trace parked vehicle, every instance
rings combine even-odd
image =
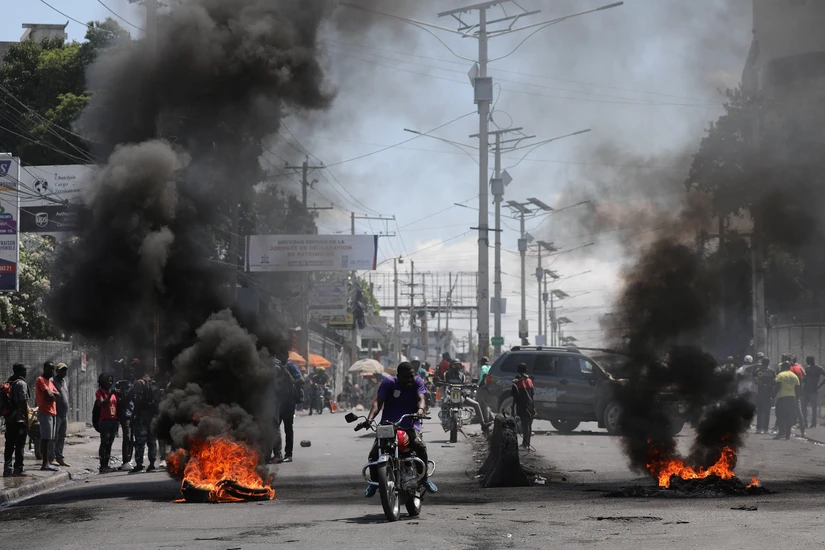
[[[434,462],[425,463],[407,448],[408,436],[405,430],[400,428],[401,423],[408,418],[428,421],[429,417],[413,414],[403,415],[397,423],[378,424],[373,421],[368,423],[365,416],[359,416],[349,412],[344,418],[349,424],[363,418],[364,422],[355,427],[355,432],[367,427],[375,432],[379,447],[379,455],[377,460],[364,466],[362,473],[367,482],[378,487],[383,510],[388,521],[397,521],[400,516],[400,505],[404,504],[409,515],[415,517],[420,515],[422,499],[425,491],[421,483],[428,471],[431,476],[435,469]],[[372,480],[369,467],[376,467],[377,478]]]
[[[598,422],[598,426],[607,430],[610,434],[618,435],[620,431],[621,404],[615,399],[615,389],[630,380],[615,377],[605,370],[592,358],[583,353],[584,349],[547,347],[517,346],[503,354],[495,361],[490,370],[490,382],[478,390],[479,400],[494,411],[510,411],[512,404],[510,389],[519,364],[525,363],[535,388],[535,403],[538,419],[550,421],[559,432],[568,433],[576,429],[581,422]],[[663,394],[661,399],[672,400],[671,432],[675,434],[680,432],[685,422],[679,404],[669,394]],[[606,356],[604,350],[594,350]],[[610,356],[621,355],[609,352]]]

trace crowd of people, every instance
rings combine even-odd
[[[756,408],[756,433],[765,434],[770,432],[775,434],[775,439],[789,439],[794,425],[798,426],[801,434],[804,438],[806,428],[816,427],[819,417],[819,389],[825,382],[825,369],[816,363],[816,357],[806,356],[805,366],[799,363],[796,356],[789,353],[782,354],[780,361],[776,368],[772,367],[769,359],[760,352],[755,359],[749,355],[744,357],[744,364],[737,368],[733,357],[729,357],[721,369],[735,378],[737,393],[752,400]],[[770,429],[770,410],[775,407],[776,424]],[[808,416],[809,410],[811,414],[809,423]]]

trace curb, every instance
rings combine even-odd
[[[0,491],[0,506],[5,506],[19,500],[28,499],[41,493],[46,492],[70,482],[72,477],[70,473],[65,471],[57,473],[53,476],[30,483],[25,484],[20,487]]]

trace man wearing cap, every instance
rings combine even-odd
[[[9,399],[10,411],[5,418],[6,425],[5,436],[4,463],[3,477],[22,477],[26,475],[23,471],[24,459],[24,449],[29,427],[28,414],[28,387],[26,383],[26,377],[27,371],[26,366],[21,363],[15,363],[13,367],[13,374],[7,381],[10,385]]]
[[[488,383],[489,374],[491,367],[488,357],[481,357],[480,364],[480,372],[478,385],[480,389]]]
[[[51,380],[57,390],[58,394],[56,399],[55,436],[53,443],[50,447],[50,463],[56,462],[59,466],[69,467],[70,465],[66,463],[63,455],[65,440],[67,433],[67,420],[69,408],[69,381],[67,377],[68,366],[64,363],[58,363],[56,366],[56,372]]]

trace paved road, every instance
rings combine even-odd
[[[752,436],[737,469],[742,473],[758,472],[765,484],[780,493],[748,499],[677,500],[604,498],[604,490],[635,484],[653,484],[647,477],[628,471],[618,440],[586,425],[570,436],[555,433],[548,423],[538,422],[530,463],[548,475],[549,484],[525,489],[479,489],[471,479],[477,459],[468,440],[451,447],[437,424],[431,422],[426,437],[432,458],[438,463],[439,494],[426,498],[420,519],[385,523],[378,499],[364,500],[360,470],[372,440],[354,433],[339,414],[297,418],[298,439],[312,440],[311,448],[296,448],[296,462],[275,467],[276,500],[272,502],[216,505],[176,504],[177,484],[162,473],[130,475],[119,473],[96,477],[51,494],[32,499],[0,513],[0,541],[25,537],[27,547],[56,548],[267,548],[285,546],[296,548],[479,548],[484,549],[570,547],[635,548],[803,548],[822,547],[825,537],[822,521],[825,447],[800,440],[774,441],[768,436]],[[758,506],[756,511],[730,510],[743,504]]]

